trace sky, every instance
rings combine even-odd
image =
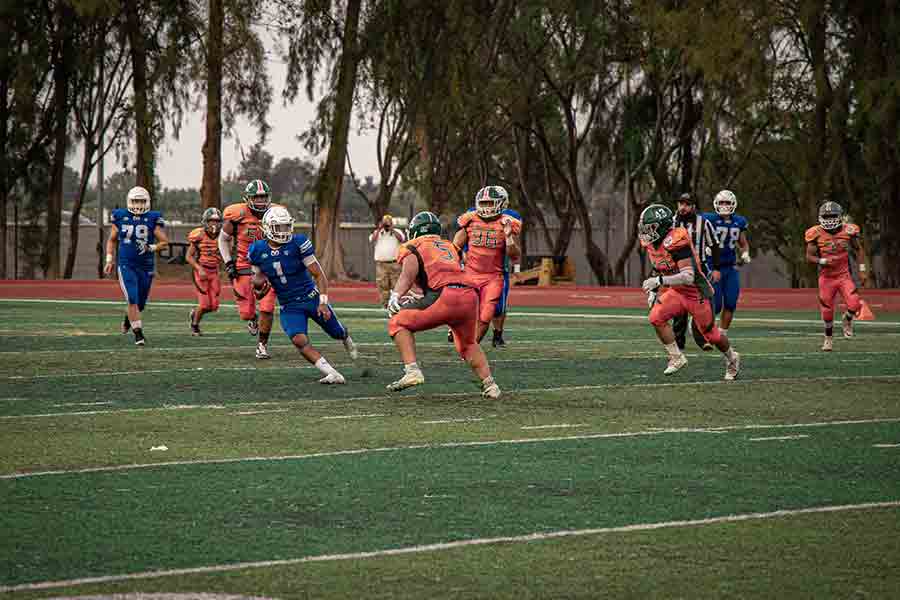
[[[274,92],[268,118],[271,130],[264,148],[273,155],[275,162],[284,157],[297,157],[313,160],[317,165],[325,160],[325,152],[312,158],[297,140],[297,135],[306,129],[315,114],[315,104],[308,101],[305,92],[301,92],[293,104],[285,106],[282,97],[287,67],[276,55],[274,42],[264,35],[269,56],[268,69]],[[202,173],[202,158],[201,151],[205,134],[205,110],[202,106],[197,112],[186,114],[178,140],[170,136],[158,149],[157,161],[159,178],[164,188],[200,188]],[[222,169],[223,179],[230,172],[237,172],[241,157],[257,140],[256,129],[245,120],[239,120],[231,137],[222,139]],[[355,174],[360,178],[373,174],[378,181],[375,134],[370,132],[361,136],[352,123],[349,139],[349,152]],[[111,155],[105,160],[105,173],[107,177],[120,169]],[[80,169],[81,153],[79,151],[68,163],[73,169]]]

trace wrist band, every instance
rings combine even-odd
[[[867,268],[866,269],[866,264],[861,263],[860,265],[859,263],[859,271],[862,273],[866,272]]]
[[[827,258],[819,258],[818,260],[818,264],[821,265],[826,265],[828,262]]]
[[[148,247],[148,249],[152,252],[156,252],[158,248],[158,245],[156,244],[150,244]]]
[[[320,294],[320,304],[328,304],[328,298],[327,294]]]
[[[106,257],[106,263],[111,263],[114,261],[114,257],[113,254],[107,254]]]

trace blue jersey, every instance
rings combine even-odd
[[[715,213],[704,213],[703,217],[709,221],[715,231],[721,247],[720,256],[720,267],[732,267],[737,263],[738,243],[740,234],[748,229],[748,222],[743,216],[737,215],[732,215],[727,219]]]
[[[126,209],[120,208],[112,212],[111,221],[118,229],[118,265],[142,268],[148,270],[152,270],[154,266],[154,253],[146,249],[144,253],[140,253],[141,248],[156,243],[155,230],[157,226],[162,227],[166,226],[159,211],[149,211],[141,215],[135,215]]]
[[[303,234],[294,234],[291,241],[273,249],[266,240],[257,240],[248,248],[247,256],[250,264],[259,268],[267,277],[275,291],[281,306],[297,301],[305,301],[317,292],[315,281],[303,261],[315,256],[312,242]]]

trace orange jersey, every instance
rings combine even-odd
[[[829,263],[821,266],[821,274],[827,277],[836,277],[849,274],[850,251],[854,241],[860,234],[860,228],[854,224],[843,224],[838,230],[832,233],[828,232],[820,225],[813,226],[805,232],[805,240],[807,244],[812,243],[816,244],[818,255],[822,258],[827,258]]]
[[[522,224],[520,220],[508,214],[501,214],[497,219],[485,220],[472,210],[461,215],[457,220],[459,227],[466,230],[467,240],[466,263],[465,267],[466,273],[473,276],[484,275],[503,275],[506,257],[506,237],[504,233],[504,224],[508,222],[511,226],[513,235],[518,235],[521,231]]]
[[[264,238],[261,227],[261,216],[257,217],[246,204],[242,202],[229,205],[223,212],[223,223],[228,222],[233,223],[234,229],[233,235],[237,241],[236,265],[238,269],[250,269],[251,266],[247,258],[247,252],[250,246],[257,240]]]
[[[188,236],[188,240],[197,251],[198,261],[202,266],[217,269],[222,260],[218,247],[217,238],[210,237],[203,227],[199,227],[192,230]]]
[[[678,261],[690,257],[695,275],[692,284],[672,286],[672,289],[693,294],[698,291],[705,297],[710,298],[715,294],[712,286],[706,278],[701,269],[701,262],[693,245],[689,231],[682,227],[673,227],[658,246],[652,243],[640,242],[646,252],[652,267],[660,274],[666,276],[677,274],[680,270],[677,265]]]
[[[425,235],[413,239],[401,245],[398,251],[397,261],[401,262],[409,255],[415,255],[419,262],[419,273],[417,277],[417,284],[424,291],[440,289],[450,284],[461,284],[465,281],[461,263],[459,251],[453,243],[436,235]]]

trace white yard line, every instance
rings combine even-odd
[[[764,437],[760,437],[748,438],[748,441],[754,442],[767,441],[779,441],[801,439],[809,438],[811,436],[804,434],[798,434],[796,435],[776,436]]]
[[[650,531],[666,529],[682,528],[790,517],[802,515],[895,508],[900,507],[900,500],[889,501],[812,507],[796,509],[726,515],[699,519],[630,524],[625,526],[553,531],[522,535],[472,539],[363,552],[307,556],[289,559],[248,562],[102,576],[56,581],[49,581],[0,587],[0,593],[118,582],[132,580],[227,572],[249,569],[289,566],[305,563],[356,560],[441,551],[467,547],[530,542],[563,538]]]
[[[469,418],[461,418],[445,419],[422,421],[418,422],[421,424],[431,425],[434,424],[448,424],[467,423],[480,422],[486,419],[482,417],[471,417]]]
[[[508,314],[512,316],[565,319],[571,318],[580,319],[625,320],[647,320],[646,315],[631,315],[600,313],[563,313],[519,311],[512,308]],[[69,304],[104,305],[121,306],[123,301],[99,300],[26,299],[6,298],[0,298],[0,302],[17,303],[46,303]],[[787,324],[818,325],[822,324],[821,320],[805,319],[773,319],[757,317],[740,317],[739,321],[750,322]],[[384,308],[370,308],[341,306],[337,308],[338,313],[348,313],[385,314]],[[873,326],[900,327],[900,322],[884,321],[856,321],[854,325]],[[196,303],[172,302],[161,302],[153,305],[155,307],[195,307]],[[220,306],[234,306],[230,303],[224,303]]]
[[[510,390],[507,394],[527,394],[553,392],[580,391],[603,389],[692,387],[711,385],[722,385],[732,387],[740,385],[755,385],[761,383],[806,383],[818,381],[852,381],[895,380],[900,379],[900,374],[881,375],[833,376],[802,378],[774,378],[740,379],[732,381],[716,380],[710,381],[605,384],[532,388]],[[262,402],[236,403],[225,406],[219,405],[190,404],[110,410],[58,412],[17,415],[1,415],[0,420],[6,420],[53,417],[84,416],[138,412],[190,410],[215,410],[251,406],[277,406],[287,404],[295,405],[299,401]],[[404,396],[386,394],[377,396],[342,397],[325,399],[310,399],[301,401],[309,404],[389,400],[391,397],[398,398]],[[475,397],[479,393],[473,392],[453,392],[425,394],[435,398]]]
[[[233,416],[246,416],[255,415],[287,412],[289,409],[286,408],[282,409],[275,409],[259,410],[241,411],[230,413]]]
[[[579,428],[589,426],[585,423],[571,424],[565,423],[560,424],[553,424],[530,426],[521,426],[520,429],[525,430],[557,429],[574,428]]]
[[[324,416],[320,418],[323,420],[336,420],[353,419],[372,418],[383,417],[387,415],[383,413],[369,413],[367,414],[360,414],[340,415]]]
[[[216,459],[204,459],[132,464],[29,472],[0,475],[0,480],[12,480],[47,476],[113,472],[164,467],[252,462],[307,460],[321,458],[426,449],[480,447],[573,441],[626,438],[690,433],[713,434],[753,430],[806,428],[887,423],[900,423],[900,417],[783,424],[754,424],[727,426],[687,428],[656,428],[633,432],[593,433],[565,436],[487,440],[464,442],[449,442],[433,444],[418,444],[403,446],[349,449],[305,454],[241,457]]]
[[[898,444],[874,444],[873,447],[878,448],[900,448],[900,443],[896,443]]]

